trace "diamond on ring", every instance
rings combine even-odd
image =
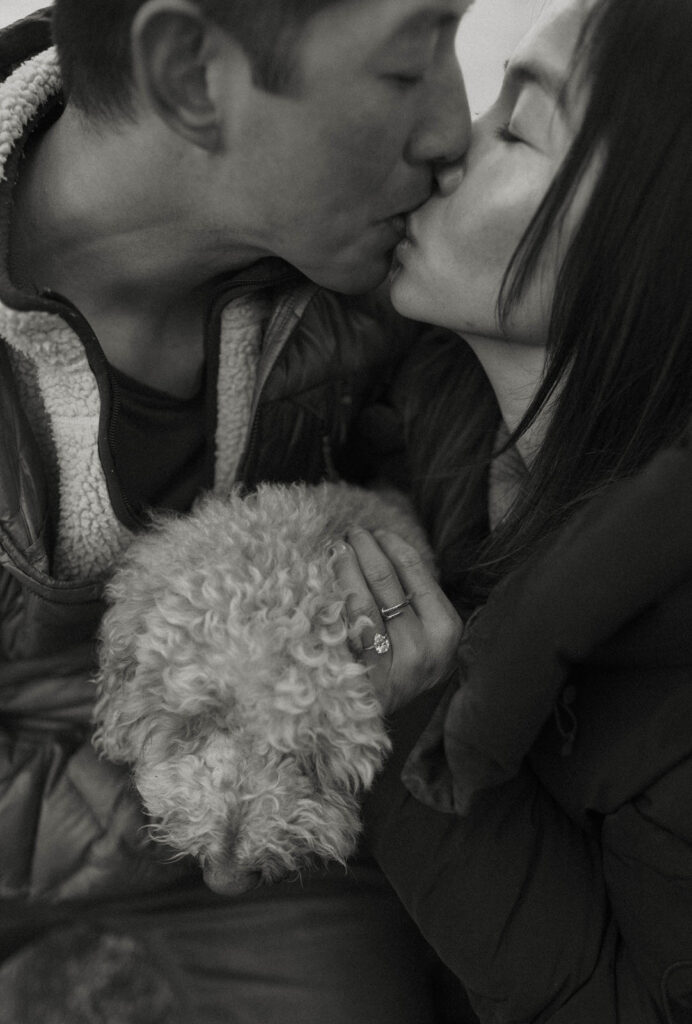
[[[378,656],[388,653],[391,648],[391,643],[387,634],[379,633],[375,633],[372,645],[363,648],[363,651],[367,651],[374,650]]]

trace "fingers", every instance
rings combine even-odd
[[[385,655],[369,650],[362,656],[385,710],[392,710],[442,679],[453,667],[462,629],[457,613],[436,582],[432,568],[411,545],[397,535],[386,531],[369,532],[355,527],[348,535],[349,543],[339,545],[339,555],[332,564],[347,597],[347,612],[351,626],[359,632],[366,616],[372,626],[363,632],[365,648],[371,646],[376,635],[388,636],[391,644]],[[397,612],[385,613],[395,607]]]
[[[370,603],[375,606],[379,618],[391,621],[383,612],[401,605],[407,606],[408,596],[396,570],[386,552],[371,532],[358,528],[352,528],[348,533],[348,540],[355,554],[359,567],[366,579],[370,596]]]
[[[450,657],[456,655],[462,637],[463,627],[459,614],[437,583],[432,567],[421,555],[418,550],[397,535],[385,530],[377,530],[375,535],[383,553],[389,560],[403,589],[409,595],[426,637],[429,662],[438,664],[438,679],[449,669]]]
[[[346,612],[350,639],[356,652],[363,655],[363,660],[368,664],[372,664],[384,654],[389,655],[389,650],[381,651],[382,644],[379,638],[387,636],[385,626],[377,603],[362,572],[359,561],[352,546],[344,542],[337,542],[332,549],[332,569],[339,582],[346,604]],[[373,646],[377,637],[380,653],[376,650],[363,650]],[[388,669],[391,658],[386,659]]]
[[[382,629],[383,625],[379,609],[365,580],[353,548],[345,542],[338,542],[333,547],[332,568],[340,584],[346,603],[349,623],[352,629],[359,630],[368,623],[377,629]]]
[[[354,654],[367,669],[370,682],[383,711],[387,713],[392,706],[390,675],[393,656],[390,638],[382,619],[378,605],[364,577],[355,551],[351,545],[344,542],[337,542],[332,549],[332,568],[343,592],[346,603],[346,617],[350,643]]]
[[[389,559],[403,587],[411,597],[411,608],[415,612],[420,632],[413,632],[421,681],[427,680],[427,686],[433,686],[450,672],[455,664],[463,630],[463,624],[456,610],[438,584],[431,565],[422,558],[419,552],[398,535],[387,531],[376,531],[375,535],[384,553]]]
[[[416,611],[421,618],[432,622],[441,617],[445,624],[453,621],[456,629],[461,630],[460,621],[455,609],[440,587],[435,577],[433,566],[420,555],[419,551],[397,534],[383,530],[377,530],[374,534],[382,553],[391,565],[396,574],[401,589],[410,596]],[[368,577],[368,570],[363,566],[364,571]]]

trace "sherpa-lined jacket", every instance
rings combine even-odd
[[[446,692],[429,694],[401,712],[393,730],[394,753],[365,802],[366,835],[383,870],[430,943],[462,981],[483,1024],[692,1024],[692,429],[681,443],[662,451],[638,475],[607,488],[502,582],[468,624],[458,677]],[[420,723],[432,719],[422,738]]]
[[[25,295],[12,286],[6,268],[0,268],[0,897],[57,900],[109,896],[159,888],[173,881],[185,867],[165,863],[166,852],[145,842],[139,806],[122,771],[96,758],[89,741],[95,632],[102,612],[103,579],[140,524],[122,496],[110,448],[111,393],[106,363],[96,338],[77,310],[58,295]],[[222,493],[236,480],[251,486],[260,480],[315,482],[332,472],[332,460],[343,456],[351,425],[377,380],[383,380],[410,332],[389,330],[373,300],[342,298],[323,292],[276,261],[268,261],[222,286],[209,314],[206,339],[213,489]],[[0,231],[6,253],[12,187],[24,139],[33,122],[56,102],[61,82],[45,16],[22,22],[0,37],[5,78],[0,90]]]

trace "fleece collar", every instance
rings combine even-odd
[[[43,302],[35,296],[22,295],[9,285],[4,301],[0,302],[0,335],[5,342],[17,389],[41,453],[52,508],[58,510],[51,573],[60,580],[94,579],[102,575],[127,543],[129,531],[115,518],[99,454],[100,394],[81,339],[57,303]],[[5,178],[7,166],[30,126],[51,98],[59,93],[61,82],[56,51],[52,47],[21,64],[0,86],[0,174]]]
[[[61,76],[55,47],[51,47],[21,65],[0,87],[0,181],[5,178],[5,166],[12,151],[40,109],[50,98],[58,93],[61,87]]]
[[[110,392],[107,361],[95,338],[77,311],[62,300],[22,293],[12,286],[5,269],[0,298],[0,338],[4,341],[21,402],[32,426],[45,470],[51,509],[58,510],[50,573],[60,581],[90,581],[104,578],[129,542],[136,524],[123,512],[123,501],[110,453],[108,434]],[[213,486],[217,493],[225,493],[235,481],[247,441],[260,389],[316,288],[310,283],[296,286],[294,274],[284,290],[276,287],[276,260],[270,268],[251,272],[220,301],[209,349],[213,369],[210,386],[216,388],[215,416],[211,431],[214,437]],[[26,61],[0,85],[0,188],[4,193],[4,236],[8,237],[11,181],[3,181],[28,132],[60,93],[61,81],[55,48],[48,49]],[[266,273],[275,287],[262,290],[256,278]]]

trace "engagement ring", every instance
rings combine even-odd
[[[380,633],[376,633],[373,639],[373,644],[362,648],[363,652],[374,650],[379,655],[387,654],[391,648],[391,643],[389,638],[386,634]]]

